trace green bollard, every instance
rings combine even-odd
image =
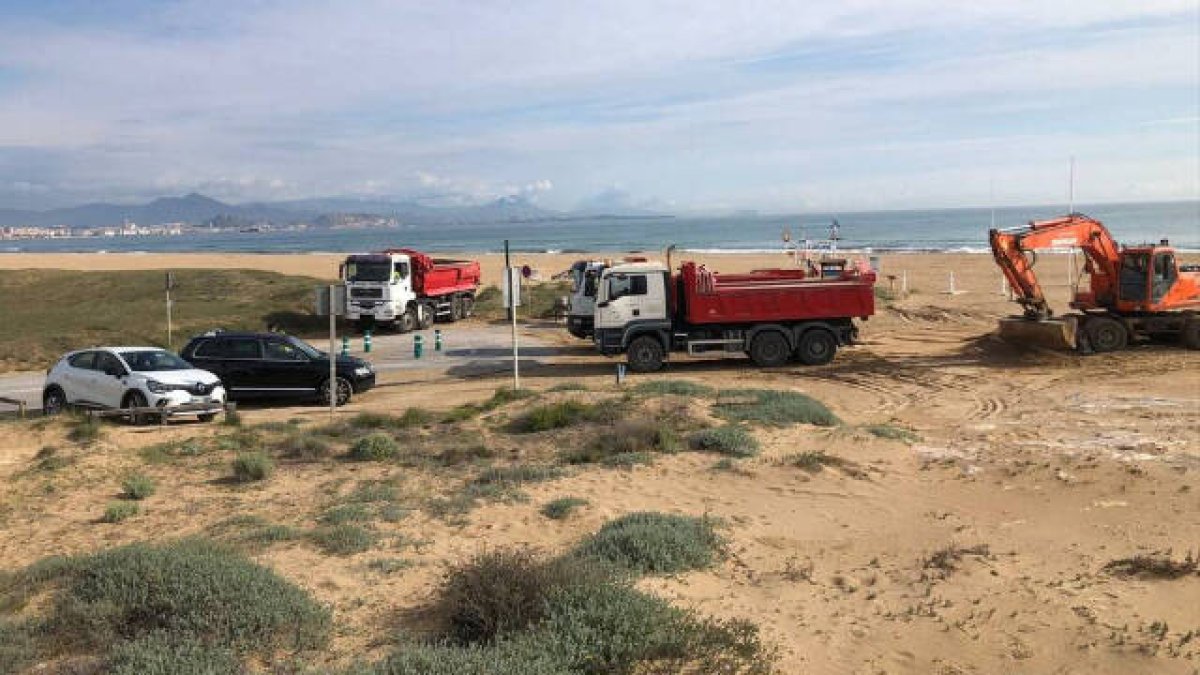
[[[364,353],[370,353],[372,349],[371,336],[371,330],[366,330],[363,337],[364,345]]]
[[[348,356],[349,352],[349,340],[348,336],[342,336],[341,345],[341,356]]]
[[[440,329],[435,329],[434,333],[435,339],[435,352],[442,352],[443,344],[442,333]]]
[[[423,336],[419,335],[414,335],[413,350],[414,358],[419,359],[423,356]]]

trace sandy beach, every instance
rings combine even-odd
[[[684,451],[632,469],[578,468],[559,480],[526,486],[526,501],[486,503],[457,525],[418,511],[398,522],[377,525],[394,543],[411,567],[384,577],[364,567],[382,551],[330,558],[301,541],[281,542],[254,555],[332,607],[341,627],[330,648],[335,663],[384,653],[386,625],[420,630],[419,616],[448,565],[487,547],[529,545],[551,552],[563,551],[613,517],[639,509],[712,516],[725,523],[728,555],[710,570],[645,579],[640,587],[713,616],[753,620],[779,652],[781,673],[1195,673],[1200,663],[1200,576],[1121,576],[1109,563],[1153,553],[1181,562],[1200,540],[1197,494],[1200,471],[1200,353],[1162,343],[1092,357],[1015,349],[991,337],[997,317],[1012,313],[989,255],[915,254],[881,256],[881,286],[895,285],[898,297],[863,326],[862,344],[845,350],[828,366],[756,370],[743,360],[679,359],[649,379],[682,379],[716,388],[755,387],[799,391],[825,403],[844,423],[832,428],[804,425],[753,427],[763,452],[720,471],[713,455]],[[233,489],[217,480],[227,456],[148,466],[139,451],[158,442],[214,437],[221,430],[186,424],[164,430],[112,426],[98,446],[75,450],[61,426],[0,425],[0,476],[7,482],[0,505],[0,557],[12,568],[52,554],[74,553],[171,534],[201,534],[232,513],[254,513],[295,528],[311,527],[323,503],[345,483],[390,480],[411,499],[444,489],[458,478],[380,463],[286,462],[262,489]],[[324,279],[336,274],[336,257],[309,255],[38,255],[0,254],[0,269],[129,269],[248,267]],[[551,322],[526,322],[521,329],[558,349],[526,370],[525,385],[542,393],[538,401],[609,401],[621,394],[612,381],[613,364]],[[439,411],[486,398],[508,378],[428,369],[398,371],[340,413],[401,412],[414,405]],[[544,461],[581,438],[575,431],[514,438],[486,416],[466,424],[506,461]],[[94,522],[123,475],[137,467],[155,477],[160,489],[141,514],[119,527]],[[305,429],[323,423],[324,413],[306,406],[278,406],[247,409],[247,424],[295,421]],[[780,265],[783,255],[695,255],[717,271],[737,271]],[[68,449],[72,463],[52,477],[28,478],[39,449],[49,444]],[[1052,303],[1065,310],[1067,257],[1050,255],[1041,260]],[[538,513],[544,503],[567,494],[586,500],[588,507],[565,521],[549,521]],[[580,256],[523,255],[515,259],[549,277]],[[808,472],[789,463],[798,453],[828,453],[845,462]],[[710,402],[673,398],[646,407],[671,406],[708,421]],[[486,283],[496,283],[503,258],[482,256]],[[907,431],[904,437],[881,437],[867,430],[876,424]],[[530,402],[502,408],[499,419],[518,417]],[[571,382],[587,390],[549,392]]]

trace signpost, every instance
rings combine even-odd
[[[175,278],[173,272],[167,270],[165,281],[166,305],[168,342],[167,346],[168,350],[173,350],[172,304],[172,291],[175,286]]]
[[[331,422],[334,418],[337,404],[336,359],[336,318],[337,314],[336,299],[337,286],[329,285],[328,292],[329,336],[329,349],[328,353],[329,367],[329,377],[328,382],[329,390],[330,408],[329,412]]]
[[[511,323],[511,335],[513,355],[513,387],[515,391],[520,388],[519,371],[519,350],[516,313],[516,309],[520,303],[520,281],[519,270],[512,268],[509,251],[509,240],[505,240],[504,300]]]

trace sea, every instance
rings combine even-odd
[[[592,218],[474,224],[401,225],[397,228],[246,232],[201,232],[180,236],[143,236],[0,241],[0,252],[143,252],[335,253],[371,251],[389,247],[406,247],[439,252],[484,253],[502,251],[507,239],[512,251],[557,253],[661,251],[673,243],[682,252],[779,252],[787,235],[793,242],[829,240],[835,220],[839,249],[882,253],[927,252],[988,253],[987,232],[994,225],[1003,229],[1066,213],[1066,205],[1012,207],[766,215],[752,214],[718,217]],[[1075,210],[1103,221],[1120,243],[1134,244],[1167,240],[1179,250],[1200,252],[1200,202],[1196,201],[1079,205]]]

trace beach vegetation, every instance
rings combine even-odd
[[[785,426],[793,424],[808,424],[828,427],[840,424],[840,420],[821,402],[797,391],[758,389],[721,390],[713,409],[718,416],[733,422],[755,422],[771,426]]]

